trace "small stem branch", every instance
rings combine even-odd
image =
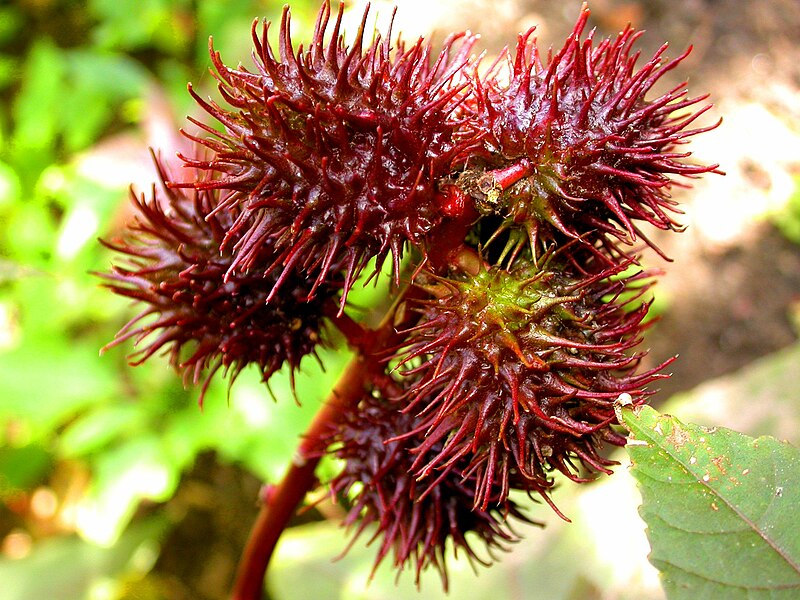
[[[334,302],[328,302],[324,308],[325,315],[344,336],[351,347],[363,354],[370,333],[375,333],[357,322],[344,312],[340,313],[338,303]]]

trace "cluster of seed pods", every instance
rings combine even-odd
[[[150,197],[134,197],[137,218],[123,239],[106,243],[123,257],[105,278],[112,291],[136,300],[143,308],[112,343],[133,338],[140,346],[131,358],[137,363],[162,352],[187,381],[205,386],[220,369],[232,379],[253,363],[266,381],[284,365],[292,373],[329,338],[328,328],[354,322],[348,296],[355,283],[374,276],[390,260],[395,327],[383,345],[352,342],[372,364],[356,397],[321,434],[317,452],[342,459],[342,471],[327,485],[349,508],[346,525],[379,538],[377,563],[390,554],[398,569],[410,564],[417,574],[431,565],[445,577],[447,540],[481,563],[516,537],[508,520],[530,521],[509,493],[519,489],[549,503],[554,471],[579,482],[610,468],[599,447],[625,441],[615,429],[614,401],[621,396],[643,404],[664,367],[640,369],[652,275],[638,268],[640,243],[650,244],[643,229],[680,230],[670,189],[676,177],[693,178],[717,166],[693,164],[679,147],[704,129],[692,125],[709,108],[704,97],[690,98],[684,83],[654,98],[647,97],[656,82],[687,55],[666,61],[663,48],[641,66],[634,46],[640,34],[629,28],[612,38],[599,40],[585,30],[590,11],[584,7],[563,48],[541,55],[531,30],[486,70],[474,53],[477,37],[465,32],[449,36],[437,51],[423,39],[408,45],[388,31],[367,35],[368,9],[351,45],[341,33],[343,7],[334,12],[327,1],[320,9],[311,43],[295,47],[290,36],[290,11],[285,8],[273,48],[268,24],[253,24],[254,67],[228,67],[212,46],[211,57],[221,100],[215,102],[190,93],[217,125],[193,119],[195,153],[180,157],[187,169],[173,174],[160,167],[161,182]],[[467,533],[486,545],[488,557],[469,545]]]

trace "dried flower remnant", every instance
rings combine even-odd
[[[312,300],[309,296],[311,285],[305,274],[293,272],[285,293],[266,302],[277,276],[262,273],[227,275],[233,258],[231,253],[219,250],[223,239],[239,212],[235,210],[218,211],[218,192],[214,190],[192,191],[168,190],[161,197],[154,188],[150,200],[132,195],[137,217],[126,240],[106,245],[123,256],[126,261],[104,276],[111,291],[144,304],[144,309],[121,330],[110,346],[132,338],[143,346],[131,355],[132,364],[140,364],[161,350],[168,355],[171,365],[184,376],[185,382],[202,383],[201,401],[214,374],[221,369],[233,380],[248,363],[257,365],[265,382],[286,363],[294,373],[303,357],[313,353],[321,340],[324,304],[338,293],[340,286],[327,285]],[[269,262],[269,255],[258,258]]]

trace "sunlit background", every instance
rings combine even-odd
[[[349,357],[346,351],[323,351],[324,373],[309,359],[298,381],[299,407],[291,398],[287,377],[272,382],[273,399],[254,373],[245,372],[228,393],[224,382],[214,382],[200,411],[197,389],[186,389],[162,360],[132,369],[125,365],[129,346],[98,352],[133,314],[130,305],[100,288],[90,272],[109,269],[111,257],[95,240],[116,235],[129,218],[127,185],[146,191],[154,179],[147,148],[157,148],[168,161],[183,144],[177,132],[188,114],[200,115],[185,90],[189,80],[205,95],[215,95],[207,51],[209,34],[228,64],[249,61],[251,20],[279,18],[282,2],[191,0],[20,0],[0,6],[0,599],[5,600],[224,599],[257,507],[260,485],[278,480],[301,434]],[[648,254],[645,263],[666,272],[654,306],[661,319],[648,335],[652,364],[680,353],[655,402],[681,418],[800,442],[799,347],[796,342],[800,315],[800,7],[795,0],[743,3],[736,0],[590,1],[596,35],[613,35],[629,22],[647,31],[641,41],[645,56],[669,40],[672,57],[694,43],[694,52],[667,82],[688,79],[691,94],[710,93],[715,106],[705,124],[724,116],[723,125],[690,144],[698,161],[720,163],[727,176],[707,176],[690,191],[675,191],[684,204],[686,233],[658,239],[674,262]],[[534,506],[530,516],[548,523],[545,530],[518,528],[526,539],[492,568],[475,574],[466,560],[452,562],[451,598],[661,599],[657,573],[647,562],[648,543],[636,512],[639,496],[623,465],[616,476],[585,486],[562,485],[554,499],[574,523],[561,523],[546,507]],[[280,546],[267,584],[272,599],[441,597],[437,576],[423,578],[421,595],[407,573],[394,586],[394,572],[381,568],[368,586],[374,551],[359,544],[338,562],[346,540],[337,523],[343,508],[324,500],[296,519]],[[407,40],[425,36],[439,43],[449,32],[466,29],[480,33],[487,64],[523,31],[536,24],[541,45],[560,44],[577,16],[580,3],[539,0],[401,0],[393,25]],[[296,40],[307,40],[319,2],[292,2]],[[352,298],[367,309],[379,302],[381,288],[361,290]],[[347,26],[353,32],[366,2],[348,3]],[[392,18],[390,2],[371,3],[379,24]]]

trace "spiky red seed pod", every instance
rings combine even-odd
[[[571,237],[594,238],[604,236],[630,243],[643,235],[637,223],[646,222],[660,229],[678,229],[671,213],[679,212],[668,192],[676,175],[691,178],[703,173],[717,171],[718,165],[696,165],[685,160],[691,153],[677,151],[690,137],[716,127],[689,128],[711,105],[702,105],[707,96],[688,98],[685,82],[653,100],[646,97],[656,83],[687,56],[691,48],[677,58],[664,62],[665,45],[640,69],[635,66],[640,53],[633,48],[641,34],[628,27],[615,38],[604,39],[595,46],[592,32],[581,40],[590,11],[584,6],[572,33],[562,48],[543,63],[532,30],[520,36],[513,59],[509,56],[509,83],[499,84],[494,73],[483,81],[477,80],[474,132],[487,130],[484,152],[488,177],[484,177],[484,190],[475,190],[480,209],[505,217],[505,227],[524,227],[533,245],[536,238],[555,229]],[[509,169],[518,171],[514,178],[503,177]]]
[[[103,244],[123,255],[124,261],[109,273],[101,274],[111,290],[146,306],[120,331],[110,347],[132,338],[143,346],[131,355],[132,364],[138,365],[160,351],[168,355],[171,365],[184,376],[184,382],[203,383],[200,403],[214,374],[222,368],[234,381],[245,365],[256,364],[265,381],[286,363],[293,374],[303,357],[313,353],[321,340],[324,304],[335,296],[341,286],[327,285],[312,299],[307,298],[312,284],[303,273],[291,273],[281,291],[267,302],[275,283],[276,275],[264,275],[263,270],[229,276],[233,256],[230,251],[220,251],[221,242],[240,212],[236,210],[218,211],[218,191],[208,190],[186,192],[165,188],[165,195],[158,196],[155,186],[150,200],[131,194],[137,217],[123,241]],[[270,261],[269,256],[259,256],[260,261]]]
[[[640,341],[649,304],[641,299],[648,286],[642,274],[622,276],[623,268],[597,255],[581,269],[564,250],[544,259],[539,266],[521,259],[510,272],[494,267],[457,279],[432,278],[428,288],[434,298],[418,303],[422,322],[408,332],[408,345],[397,354],[408,375],[420,378],[410,393],[406,411],[418,415],[418,427],[409,434],[421,439],[412,468],[417,476],[434,478],[456,461],[468,461],[467,473],[474,477],[476,507],[486,509],[500,487],[503,499],[510,488],[522,488],[545,496],[551,484],[550,471],[557,470],[577,481],[582,480],[578,465],[597,471],[607,471],[608,462],[596,450],[604,441],[622,446],[624,438],[609,428],[615,421],[613,402],[622,394],[630,394],[634,403],[643,403],[647,395],[644,385],[660,377],[655,369],[636,374],[642,354],[630,353]]]
[[[394,568],[401,570],[410,564],[418,584],[421,572],[430,566],[440,573],[446,590],[448,581],[446,543],[451,540],[455,552],[464,551],[472,563],[488,565],[496,559],[494,551],[505,551],[518,537],[507,522],[511,519],[530,524],[537,524],[526,517],[513,501],[499,497],[501,489],[490,490],[492,508],[475,508],[473,477],[462,475],[460,468],[467,464],[463,461],[455,464],[444,476],[433,481],[417,481],[410,467],[414,459],[409,450],[423,441],[415,435],[403,440],[388,441],[400,433],[417,428],[417,419],[412,415],[400,412],[396,404],[376,395],[366,394],[357,410],[353,411],[323,440],[332,455],[344,461],[343,469],[330,483],[331,493],[336,497],[345,499],[354,494],[344,525],[355,530],[351,544],[363,533],[371,534],[370,542],[377,540],[379,545],[374,569],[392,552]],[[471,533],[486,548],[487,558],[481,557],[469,538]],[[441,450],[441,443],[428,450],[432,456]]]
[[[212,151],[211,160],[184,158],[188,165],[220,174],[215,178],[174,184],[227,191],[221,208],[240,207],[242,212],[229,231],[238,243],[225,242],[233,251],[232,271],[250,271],[261,246],[274,245],[276,260],[269,268],[285,274],[296,265],[317,270],[316,286],[325,281],[344,264],[344,300],[353,281],[372,258],[377,258],[377,269],[391,252],[396,281],[399,277],[399,263],[407,241],[425,253],[427,235],[447,216],[440,206],[438,181],[450,173],[452,163],[476,145],[476,140],[454,141],[460,121],[451,114],[465,96],[461,73],[476,38],[465,34],[451,36],[434,60],[430,46],[420,41],[407,48],[400,40],[394,50],[390,44],[391,27],[384,38],[377,32],[370,45],[363,49],[368,8],[352,46],[347,48],[340,33],[343,4],[327,41],[331,9],[327,1],[320,10],[311,44],[295,51],[291,42],[289,8],[284,9],[278,40],[278,57],[271,51],[266,23],[260,36],[253,25],[255,72],[227,67],[213,49],[211,54],[221,93],[229,108],[204,101],[193,93],[200,105],[225,127],[223,134],[198,121],[194,122],[213,137],[196,140]]]

